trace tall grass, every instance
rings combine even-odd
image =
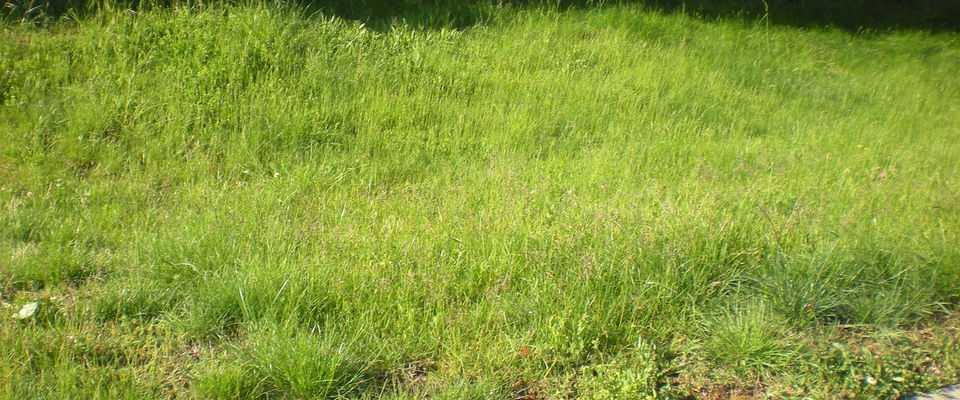
[[[0,277],[6,314],[40,300],[44,318],[4,319],[0,327],[0,395],[11,398],[531,398],[544,397],[619,398],[733,395],[877,398],[898,396],[944,383],[960,371],[955,315],[960,283],[957,198],[960,119],[960,50],[955,32],[896,31],[855,34],[839,28],[804,29],[739,19],[712,20],[638,5],[563,8],[485,5],[484,18],[468,26],[395,21],[375,28],[341,14],[254,3],[158,7],[128,13],[118,8],[40,25],[6,23],[0,41]]]

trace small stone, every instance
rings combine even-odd
[[[40,303],[36,302],[32,302],[26,304],[22,307],[18,313],[13,316],[16,319],[22,320],[30,318],[34,316],[39,308]]]

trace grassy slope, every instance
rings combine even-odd
[[[449,398],[585,397],[592,398],[774,396],[889,398],[959,378],[960,354],[955,313],[960,295],[958,172],[960,157],[960,44],[956,33],[901,32],[862,34],[716,21],[617,7],[550,12],[534,9],[497,11],[486,23],[460,31],[403,27],[375,31],[353,22],[252,6],[220,10],[170,10],[111,15],[39,29],[6,24],[2,29],[0,91],[0,275],[7,315],[39,298],[41,313],[26,321],[0,321],[0,398],[272,397]]]

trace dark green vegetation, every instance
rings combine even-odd
[[[420,28],[429,27],[463,28],[495,19],[507,7],[535,7],[563,10],[577,9],[581,10],[615,6],[631,6],[667,13],[693,14],[704,20],[735,20],[801,27],[815,27],[830,26],[851,31],[903,29],[942,30],[960,31],[960,2],[953,0],[667,0],[284,0],[273,2],[284,7],[291,7],[308,14],[322,13],[362,21],[369,27],[380,29],[399,22]],[[256,0],[8,0],[4,14],[10,18],[26,18],[34,21],[67,16],[85,18],[101,12],[143,11],[174,6],[233,5],[249,5]]]
[[[903,25],[875,22],[863,33],[838,22],[836,28],[815,28],[816,17],[789,23],[751,11],[690,14],[675,6],[654,10],[642,4],[558,7],[461,3],[424,11],[413,6],[380,16],[339,8],[319,15],[277,5],[170,6],[127,12],[117,5],[43,19],[10,16],[0,32],[0,282],[4,305],[0,326],[0,398],[344,398],[431,399],[842,398],[894,398],[960,378],[960,237],[960,140],[960,37],[931,1],[931,14],[906,14]]]

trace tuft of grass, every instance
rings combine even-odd
[[[708,317],[705,321],[702,348],[705,356],[718,363],[746,370],[764,371],[782,369],[792,363],[797,354],[796,341],[792,339],[785,323],[774,315],[761,303],[746,303]]]
[[[279,327],[259,328],[244,339],[242,343],[233,350],[226,360],[216,363],[203,372],[197,382],[197,394],[203,398],[252,398],[273,397],[303,399],[331,397],[338,394],[343,395],[362,380],[366,365],[351,359],[352,343],[339,342],[339,336],[320,334],[308,334]]]

